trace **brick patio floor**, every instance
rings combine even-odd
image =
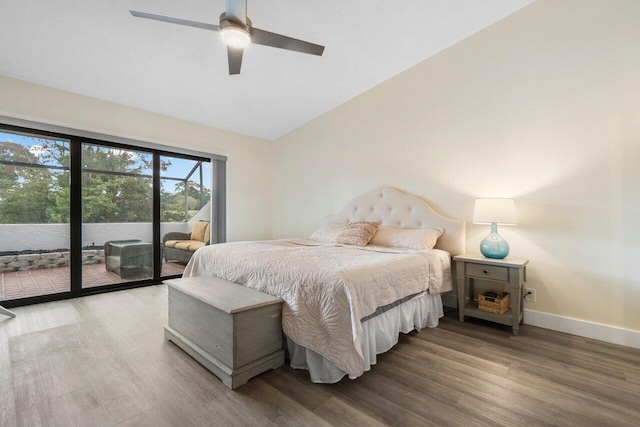
[[[68,292],[70,288],[70,267],[59,267],[48,269],[0,273],[0,301],[64,292]],[[113,272],[106,271],[104,264],[83,265],[83,287],[87,288],[104,285],[116,284],[148,278],[144,276],[129,277],[125,280]],[[182,274],[185,265],[164,262],[162,268],[162,275],[169,275]]]

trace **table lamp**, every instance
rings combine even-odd
[[[508,255],[509,251],[509,244],[497,233],[497,225],[517,225],[516,214],[514,201],[511,199],[476,199],[473,220],[473,224],[491,224],[491,233],[481,241],[480,248],[482,254],[487,258],[502,259]]]

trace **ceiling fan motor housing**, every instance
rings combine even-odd
[[[219,23],[221,37],[227,46],[235,48],[245,48],[251,41],[251,21],[246,17],[246,24],[238,21],[231,18],[227,18],[226,13],[222,13],[220,16],[220,25]]]

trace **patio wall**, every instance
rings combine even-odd
[[[27,254],[0,256],[0,273],[6,273],[18,271],[26,271],[64,267],[69,267],[70,263],[70,251],[62,252],[46,252],[34,254]],[[104,263],[104,250],[82,250],[82,264],[85,265]]]
[[[32,250],[39,250],[46,251],[69,248],[69,224],[0,224],[0,252]],[[152,223],[89,223],[83,225],[83,248],[91,245],[102,246],[106,241],[113,240],[136,239],[148,242],[152,241]],[[188,223],[172,222],[161,224],[161,234],[173,231],[187,232],[193,227]]]

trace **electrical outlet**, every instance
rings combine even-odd
[[[523,298],[527,301],[534,302],[536,302],[536,290],[531,288],[525,288],[524,293],[525,293],[525,297]]]

